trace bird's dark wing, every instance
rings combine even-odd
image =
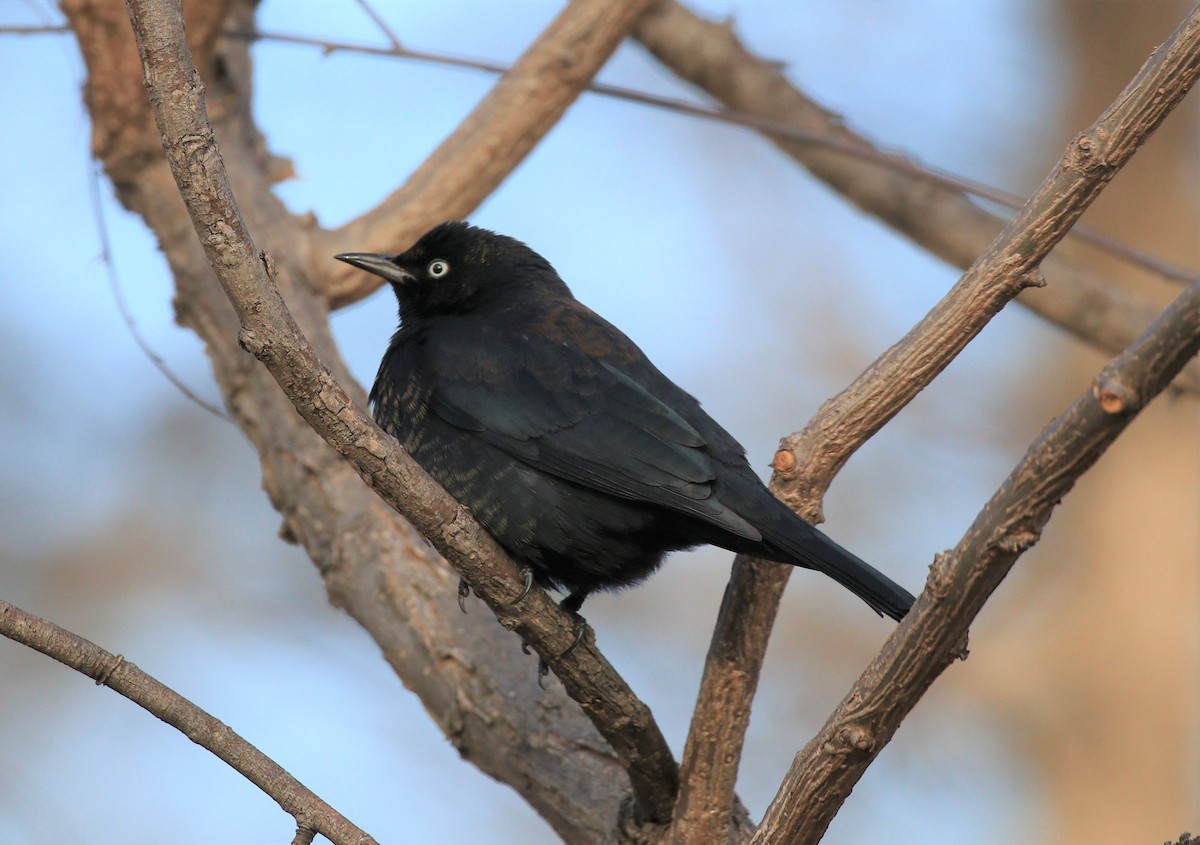
[[[691,423],[604,357],[587,354],[575,343],[488,324],[477,324],[441,334],[427,351],[427,367],[434,375],[429,408],[446,422],[481,439],[542,472],[627,499],[654,503],[701,519],[741,537],[757,542],[761,533],[712,495],[716,470],[705,438]],[[641,353],[620,334],[616,339],[640,357]]]

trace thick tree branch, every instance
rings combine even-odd
[[[764,132],[780,149],[863,210],[875,216],[943,260],[966,270],[1003,228],[1004,220],[983,210],[960,191],[922,173],[921,167],[898,154],[886,153],[846,127],[844,121],[797,90],[774,63],[756,57],[744,48],[729,26],[703,20],[675,0],[657,0],[636,22],[632,35],[674,73],[702,89],[730,109],[789,124],[807,133],[838,140],[837,147],[858,147],[874,152],[872,158],[847,156],[835,148]],[[1087,270],[1077,259],[1081,250],[1065,243],[1043,262],[1042,269],[1050,285],[1021,295],[1019,304],[1112,355],[1127,347],[1157,315],[1159,307]],[[1200,362],[1194,362],[1180,375],[1180,387],[1200,393]],[[887,158],[896,159],[895,167],[880,162]]]
[[[401,187],[368,214],[317,240],[321,257],[350,249],[392,252],[408,246],[434,222],[464,217],[492,192],[554,126],[623,39],[650,0],[573,0],[471,113],[418,168]],[[331,306],[337,307],[362,298],[378,287],[381,280],[342,264],[331,273],[323,273]]]
[[[303,417],[380,494],[430,539],[488,604],[504,626],[517,632],[546,660],[625,763],[643,819],[669,819],[677,783],[675,763],[651,715],[597,651],[590,636],[564,658],[575,637],[570,619],[539,589],[514,606],[510,601],[522,591],[516,566],[466,512],[428,477],[347,395],[309,346],[275,288],[271,258],[257,251],[238,210],[206,114],[202,88],[185,43],[177,4],[152,0],[128,0],[157,123],[171,168],[208,258],[241,323],[240,343],[262,361]]]
[[[1039,282],[1038,265],[1116,173],[1188,91],[1200,73],[1200,9],[1157,50],[1108,110],[1086,131],[1075,138],[1029,202],[930,313],[841,394],[826,402],[802,432],[785,438],[776,457],[772,491],[806,517],[819,520],[823,493],[847,459],[948,365],[1004,305],[1025,287]],[[738,559],[713,637],[682,767],[682,790],[675,825],[682,833],[678,841],[720,841],[727,827],[735,775],[750,705],[773,620],[790,571],[786,567]],[[810,790],[811,810],[827,823],[845,798]],[[890,731],[854,771],[852,783],[891,735]],[[912,627],[906,621],[892,640]]]
[[[278,803],[283,810],[295,818],[299,829],[318,832],[338,845],[373,845],[374,839],[349,821],[308,789],[289,773],[226,725],[119,655],[114,655],[91,642],[0,599],[0,634],[44,654],[110,688],[181,732],[189,739],[211,752],[245,777]]]

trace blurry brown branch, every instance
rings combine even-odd
[[[704,20],[674,0],[657,0],[636,24],[633,36],[678,76],[696,85],[731,110],[777,121],[820,137],[840,140],[847,148],[875,149],[868,140],[848,129],[840,117],[819,105],[793,86],[775,63],[754,56],[741,44],[729,26]],[[966,270],[1002,229],[1004,221],[979,207],[957,189],[924,173],[919,165],[896,167],[900,155],[880,152],[878,158],[850,159],[825,145],[819,146],[768,130],[766,134],[780,149],[863,210],[875,216],[943,260]],[[1040,316],[1113,355],[1131,343],[1156,316],[1159,307],[1083,268],[1065,243],[1041,265],[1050,285],[1017,300]],[[1200,364],[1192,363],[1179,378],[1179,386],[1200,393]],[[1156,272],[1167,270],[1169,278],[1187,282],[1196,272],[1165,267],[1155,258]]]
[[[398,189],[371,211],[317,241],[322,257],[350,249],[386,252],[413,241],[430,226],[430,219],[444,220],[466,216],[503,181],[564,114],[627,33],[649,0],[573,0],[462,122]],[[379,281],[344,264],[322,275],[329,301],[334,307],[354,301],[375,289]]]
[[[544,658],[624,762],[644,820],[666,820],[670,815],[677,786],[676,764],[652,716],[587,638],[575,648],[573,623],[542,590],[535,589],[517,604],[512,600],[523,592],[519,570],[489,535],[350,399],[312,350],[275,288],[272,258],[256,249],[237,206],[206,113],[202,86],[187,49],[178,4],[152,0],[129,0],[128,5],[142,59],[151,101],[169,163],[206,254],[241,323],[239,343],[263,363],[302,416],[380,494],[435,545],[493,611],[504,626],[515,631]],[[571,12],[594,5],[586,2],[571,5],[551,31],[577,33]]]
[[[1104,114],[1090,128],[1076,137],[1031,199],[928,315],[866,370],[854,383],[824,405],[803,431],[785,438],[776,457],[772,491],[803,515],[819,521],[824,491],[847,459],[935,378],[1012,298],[1028,286],[1041,284],[1038,266],[1100,192],[1193,85],[1200,70],[1200,14],[1200,9],[1155,53]],[[676,814],[677,841],[720,841],[733,803],[732,791],[749,709],[773,620],[790,570],[782,566],[738,559],[718,619],[682,764],[680,809]],[[802,798],[787,804],[787,811],[806,818],[803,842],[816,842],[853,785],[899,724],[898,719],[884,728],[874,725],[864,747],[857,731],[824,733],[805,750],[812,757],[827,755],[806,769],[807,780],[795,779],[789,790],[802,792]],[[926,641],[911,633],[916,626],[907,620],[890,639],[883,656],[919,651],[930,682],[953,657],[952,651],[924,649]],[[895,687],[879,683],[879,659],[856,688],[855,706],[879,714],[894,706]],[[789,825],[783,833],[771,833],[761,841],[794,842],[799,828]],[[874,697],[864,703],[860,688],[871,684]],[[911,691],[910,709],[929,684]],[[961,620],[960,640],[974,613]],[[1169,372],[1173,377],[1187,357]],[[1080,462],[1080,473],[1091,464]]]
[[[299,827],[320,833],[338,845],[369,845],[376,840],[350,822],[276,763],[226,725],[119,655],[114,655],[91,642],[0,599],[0,634],[44,654],[110,688],[178,730],[195,743],[211,752],[256,785],[297,821]]]

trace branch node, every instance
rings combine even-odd
[[[774,471],[783,474],[788,474],[794,469],[797,463],[794,452],[786,448],[781,448],[776,453],[770,465]]]
[[[102,686],[107,684],[111,677],[125,662],[123,655],[119,654],[113,658],[99,675],[95,679],[96,686]]]
[[[925,591],[935,600],[943,600],[950,594],[955,569],[953,552],[949,550],[936,554],[930,568]]]
[[[1092,395],[1097,401],[1102,411],[1109,415],[1117,415],[1134,412],[1140,409],[1140,403],[1136,394],[1126,383],[1110,372],[1102,371],[1093,382]]]
[[[1095,178],[1116,168],[1105,157],[1106,144],[1100,143],[1103,139],[1103,130],[1099,127],[1095,127],[1076,136],[1069,145],[1063,159],[1063,168],[1089,178]]]
[[[954,660],[965,661],[969,656],[969,630],[964,632],[961,638],[949,652],[952,663]]]
[[[277,277],[275,263],[270,253],[265,250],[260,250],[258,256],[270,281],[274,284],[277,284]]]
[[[1016,557],[1035,544],[1040,536],[1040,532],[1026,528],[1015,528],[1011,530],[1003,532],[995,541],[994,545],[1000,550]]]
[[[862,754],[868,754],[875,749],[875,740],[873,732],[861,724],[850,724],[839,729],[836,734],[837,740],[844,746],[843,751]]]
[[[252,329],[244,326],[239,330],[238,337],[238,343],[240,347],[258,359],[262,360],[265,356],[269,344]]]

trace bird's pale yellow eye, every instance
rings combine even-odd
[[[441,259],[434,259],[428,266],[427,270],[428,274],[431,278],[438,279],[447,275],[450,269],[448,262]]]

